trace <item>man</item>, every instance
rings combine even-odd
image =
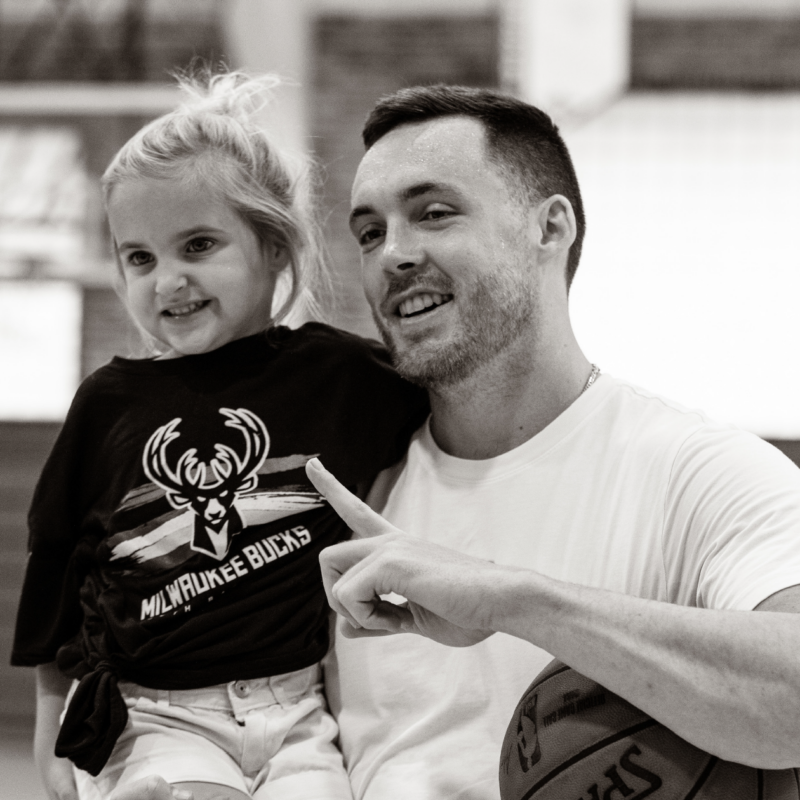
[[[752,435],[739,432],[607,375],[598,376],[573,337],[567,293],[578,262],[584,226],[579,190],[566,148],[549,118],[534,108],[495,93],[450,87],[403,90],[379,103],[364,128],[366,152],[354,181],[350,226],[361,248],[364,285],[377,324],[401,373],[429,389],[433,415],[415,437],[404,462],[379,477],[368,501],[387,521],[362,508],[313,463],[308,472],[359,535],[387,535],[341,544],[322,556],[332,606],[350,622],[347,638],[340,633],[325,678],[357,799],[495,798],[501,741],[515,704],[526,687],[553,655],[619,694],[698,746],[722,758],[771,769],[800,765],[800,515],[800,473],[785,457]],[[375,598],[393,592],[411,601],[406,610]],[[415,631],[433,638],[370,636],[381,631]],[[626,214],[619,209],[620,247],[625,245]]]
[[[530,106],[494,93],[453,87],[403,90],[379,103],[365,127],[366,154],[355,177],[351,226],[361,248],[365,291],[400,372],[429,388],[433,415],[412,441],[406,460],[380,476],[368,499],[380,517],[353,498],[314,462],[308,472],[360,537],[324,552],[323,569],[331,603],[345,618],[325,676],[356,798],[368,800],[489,800],[497,797],[500,743],[513,710],[524,689],[553,656],[604,684],[694,743],[723,758],[776,769],[800,762],[800,473],[786,458],[753,436],[733,430],[597,371],[582,354],[569,322],[568,289],[578,263],[584,224],[579,189],[566,148],[548,117]],[[620,247],[625,243],[626,211],[620,208]],[[373,636],[387,631],[421,633],[425,636]]]

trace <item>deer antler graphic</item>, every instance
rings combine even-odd
[[[145,445],[143,456],[143,469],[150,480],[164,489],[169,503],[177,510],[191,507],[195,513],[195,518],[192,548],[220,559],[227,554],[230,544],[230,537],[242,530],[243,522],[234,504],[236,498],[256,487],[258,480],[258,470],[262,465],[268,451],[270,440],[267,430],[260,418],[247,409],[231,409],[221,408],[219,413],[227,418],[225,425],[241,432],[245,442],[244,453],[241,457],[232,447],[219,443],[215,445],[215,456],[208,465],[213,472],[215,481],[207,483],[207,464],[198,460],[196,448],[185,450],[172,470],[167,457],[167,446],[181,435],[176,430],[182,419],[176,418],[156,430]]]

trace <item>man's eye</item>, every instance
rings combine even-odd
[[[212,239],[205,237],[196,237],[187,243],[187,252],[192,253],[202,253],[212,248],[215,243]]]
[[[361,246],[368,246],[383,236],[383,229],[377,228],[368,228],[360,233],[358,237],[358,241]]]
[[[437,220],[445,218],[449,216],[453,213],[451,210],[443,208],[434,208],[426,211],[423,216],[423,220]]]

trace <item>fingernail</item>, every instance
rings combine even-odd
[[[312,457],[307,463],[313,469],[317,471],[322,471],[323,467],[321,463],[317,457]]]

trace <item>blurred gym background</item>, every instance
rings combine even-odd
[[[146,121],[173,107],[178,99],[168,75],[198,58],[257,71],[276,71],[288,79],[265,118],[286,146],[313,152],[325,171],[322,208],[340,299],[331,322],[367,335],[374,331],[360,290],[357,251],[345,227],[350,183],[361,153],[360,125],[376,97],[405,85],[439,82],[501,87],[545,108],[557,119],[574,154],[586,201],[588,236],[571,300],[575,326],[587,356],[601,367],[770,439],[797,461],[800,457],[800,370],[796,361],[800,261],[795,240],[800,212],[800,0],[0,0],[0,777],[0,800],[44,800],[30,757],[34,702],[33,671],[8,667],[16,604],[25,561],[26,515],[34,483],[79,381],[115,354],[131,354],[137,340],[113,291],[109,244],[99,199],[98,177],[117,148]]]

